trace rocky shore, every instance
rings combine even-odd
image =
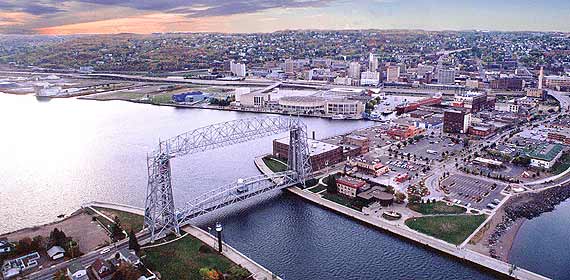
[[[506,233],[514,227],[520,219],[525,219],[529,220],[537,217],[544,213],[553,211],[557,205],[569,198],[570,198],[570,185],[566,185],[561,187],[548,189],[538,193],[529,193],[514,197],[504,206],[504,214],[500,223],[498,223],[494,230],[488,237],[489,251],[491,257],[500,259],[502,255],[497,253],[501,250],[497,246]],[[521,226],[519,222],[517,226]]]

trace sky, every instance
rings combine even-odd
[[[270,32],[289,29],[399,29],[454,30],[547,31],[559,31],[570,32],[570,0],[357,0],[353,1],[343,0],[0,0],[0,34],[48,34],[52,35],[83,34],[145,33],[166,32],[218,32],[237,33]]]

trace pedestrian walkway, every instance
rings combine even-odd
[[[276,280],[281,279],[270,271],[249,258],[230,246],[224,243],[223,248],[222,254],[229,259],[235,263],[242,266],[253,274],[253,278],[257,280]],[[182,230],[199,239],[203,242],[217,249],[218,244],[217,238],[211,235],[207,232],[195,226],[190,225],[188,226],[184,226]]]

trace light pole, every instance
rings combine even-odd
[[[215,227],[216,233],[217,231],[218,245],[218,252],[221,253],[222,253],[222,234],[223,228],[221,224],[222,223],[217,222]]]

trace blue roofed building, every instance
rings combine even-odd
[[[208,98],[208,96],[204,93],[200,91],[196,91],[192,92],[188,92],[177,94],[172,95],[172,101],[179,103],[192,103],[202,101]]]

